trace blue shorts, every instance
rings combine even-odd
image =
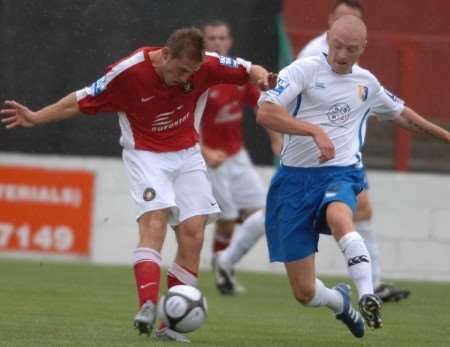
[[[302,168],[281,166],[272,179],[267,198],[266,213],[266,233],[270,257],[270,261],[288,262],[302,259],[318,251],[319,233],[331,234],[325,219],[326,206],[331,202],[340,201],[349,206],[354,212],[356,208],[356,196],[365,188],[365,170],[354,166],[338,167]]]

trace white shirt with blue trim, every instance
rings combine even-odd
[[[325,54],[315,56],[297,60],[280,71],[277,86],[273,89],[263,93],[258,101],[259,107],[265,102],[270,102],[282,106],[297,119],[305,121],[319,126],[324,130],[335,146],[336,154],[334,158],[322,164],[319,163],[320,151],[316,144],[311,136],[285,135],[281,157],[282,164],[288,166],[302,167],[347,166],[361,163],[362,159],[361,150],[365,140],[367,118],[374,113],[381,119],[391,120],[397,117],[404,110],[404,102],[383,88],[373,74],[357,65],[353,66],[351,74],[338,74],[332,71]]]

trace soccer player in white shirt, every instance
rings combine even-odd
[[[373,213],[372,205],[369,196],[368,183],[366,178],[366,185],[364,190],[358,195],[356,212],[354,216],[355,228],[362,236],[371,257],[372,273],[372,277],[375,293],[385,302],[406,298],[410,295],[410,290],[396,287],[391,284],[383,283],[381,277],[381,268],[379,262],[379,251],[375,236],[374,226],[372,221]],[[328,20],[329,28],[339,18],[345,15],[352,15],[363,18],[363,8],[360,0],[336,0],[332,5]],[[298,59],[322,54],[328,52],[327,33],[326,32],[311,40],[298,54]]]
[[[303,305],[311,307],[325,306],[331,309],[356,337],[363,337],[365,328],[360,313],[352,308],[350,287],[343,282],[332,289],[328,288],[316,277],[314,260],[320,233],[332,233],[343,253],[349,273],[358,290],[359,308],[364,319],[370,327],[378,328],[382,326],[381,307],[383,302],[374,292],[371,276],[370,255],[360,234],[355,231],[353,220],[357,196],[364,188],[364,174],[361,148],[364,142],[367,118],[374,114],[412,131],[424,133],[450,144],[450,133],[424,119],[381,86],[374,75],[355,64],[366,46],[367,31],[364,23],[358,17],[346,15],[340,18],[333,24],[328,36],[329,54],[297,60],[280,72],[277,87],[261,95],[257,119],[260,124],[273,130],[285,134],[280,168],[272,180],[267,198],[266,230],[270,259],[284,263],[294,296]]]

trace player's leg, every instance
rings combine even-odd
[[[176,236],[178,247],[175,259],[171,266],[169,267],[167,275],[167,287],[170,288],[177,285],[184,285],[197,286],[199,269],[200,253],[203,244],[204,230],[208,217],[202,215],[192,217],[184,221],[175,227]],[[173,341],[187,343],[191,341],[184,335],[166,327],[162,322],[159,328],[155,333],[155,337],[160,340]]]
[[[234,269],[234,265],[252,248],[264,233],[265,215],[263,209],[265,205],[266,194],[262,182],[245,150],[241,150],[238,154],[228,159],[228,163],[229,175],[231,179],[230,187],[234,203],[237,208],[242,211],[243,222],[236,234],[233,237],[229,246],[217,256],[215,272],[216,272],[216,284],[223,294],[233,294],[239,288],[238,284],[232,275]]]
[[[231,239],[235,228],[236,220],[238,216],[238,211],[234,205],[231,188],[232,184],[231,178],[229,172],[229,167],[230,159],[226,159],[221,166],[215,169],[208,168],[208,176],[212,186],[214,196],[221,210],[221,215],[215,226],[214,235],[212,246],[212,254],[214,255],[218,252],[227,248]]]
[[[174,189],[176,193],[176,204],[178,208],[178,212],[175,222],[175,228],[178,246],[177,252],[174,262],[169,268],[167,282],[169,288],[177,284],[196,285],[199,270],[200,254],[203,244],[205,224],[209,222],[214,222],[220,212],[216,201],[213,195],[210,183],[207,177],[205,165],[199,151],[198,154],[194,152],[186,160],[187,164],[183,167],[174,182]],[[180,342],[187,342],[189,341],[185,336],[165,327],[161,326],[156,333],[157,338],[163,340],[172,340]]]
[[[220,292],[225,295],[232,295],[245,290],[236,280],[234,274],[234,267],[244,256],[252,248],[265,232],[265,214],[264,210],[259,209],[246,218],[232,239],[230,245],[224,250],[218,253],[214,266],[216,285]]]
[[[134,319],[135,327],[139,330],[140,334],[149,334],[152,329],[156,316],[156,306],[158,301],[160,282],[160,274],[161,256],[160,254],[166,233],[167,223],[167,210],[161,210],[144,213],[139,219],[139,242],[138,247],[134,252],[134,271],[139,300],[140,308]]]
[[[344,322],[355,337],[362,337],[364,334],[364,323],[360,315],[353,307],[351,303],[351,298],[350,287],[343,282],[334,288],[327,288],[322,281],[316,277],[314,269],[314,262],[315,256],[313,254],[300,260],[285,263],[285,267],[287,272],[292,291],[296,300],[306,307],[327,307],[335,313],[336,318]]]
[[[373,212],[371,203],[369,197],[368,189],[364,189],[357,197],[357,208],[354,217],[355,227],[362,237],[363,238],[371,258],[372,274],[372,282],[375,289],[381,282],[381,270],[379,262],[379,252],[375,237],[373,224],[372,221],[372,214]]]
[[[382,326],[382,320],[380,311],[382,302],[374,293],[371,273],[370,256],[362,238],[354,229],[352,219],[353,215],[352,210],[346,203],[339,201],[332,201],[327,205],[326,212],[326,221],[341,249],[345,257],[348,271],[356,286],[358,291],[360,307],[361,312],[369,325],[378,328]]]
[[[396,287],[396,286],[382,282],[379,252],[372,220],[373,210],[369,195],[370,194],[367,188],[358,195],[357,202],[357,209],[354,217],[355,227],[363,238],[371,258],[372,270],[372,279],[375,293],[385,302],[392,301],[397,301],[406,298],[410,295],[410,290]]]
[[[170,162],[163,156],[159,154],[145,151],[123,150],[123,156],[124,164],[129,181],[131,195],[137,207],[138,212],[137,217],[139,228],[139,242],[134,254],[134,272],[139,301],[140,310],[135,317],[134,323],[139,332],[149,334],[154,323],[160,283],[160,269],[161,257],[160,252],[165,238],[167,223],[172,209],[175,205],[175,195],[171,178],[168,172],[170,168]]]

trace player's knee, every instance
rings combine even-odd
[[[337,215],[326,219],[329,227],[332,231],[335,236],[343,234],[353,229],[353,225],[351,217],[350,218],[343,215]]]

